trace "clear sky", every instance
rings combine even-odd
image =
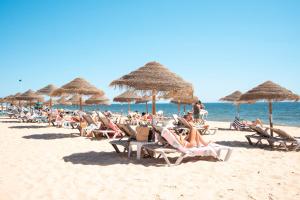
[[[79,76],[88,80],[96,86],[104,90],[109,98],[117,95],[120,91],[108,86],[111,81],[138,68],[150,61],[158,61],[193,84],[197,95],[205,102],[213,102],[233,91],[238,89],[244,92],[267,80],[272,80],[300,95],[300,1],[296,0],[246,0],[242,1],[222,0],[177,0],[105,0],[19,0],[0,0],[0,68],[1,72],[0,87],[0,96],[4,96],[29,89],[37,90],[50,83],[60,86]],[[24,80],[19,84],[18,79]]]

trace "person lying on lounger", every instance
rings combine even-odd
[[[262,121],[258,118],[254,121],[251,121],[241,120],[241,123],[246,126],[258,126],[263,127],[263,125]]]

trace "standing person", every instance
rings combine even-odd
[[[201,101],[197,102],[193,105],[193,113],[194,119],[196,123],[200,122],[200,110],[201,108],[199,102]]]

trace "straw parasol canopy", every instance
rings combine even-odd
[[[53,105],[59,104],[57,100],[49,99],[48,101],[44,102],[44,105],[49,106],[50,106],[51,103],[51,107]]]
[[[220,99],[220,101],[235,102],[239,100],[242,94],[240,91],[236,91],[232,93],[231,94],[224,97]]]
[[[142,97],[141,98],[136,100],[135,103],[136,104],[140,104],[145,103],[146,105],[146,111],[148,114],[148,102],[152,100],[153,99],[149,96],[146,95]]]
[[[128,104],[128,112],[130,112],[130,102],[132,102],[136,100],[139,100],[141,97],[137,95],[137,92],[132,90],[128,90],[123,93],[119,95],[112,100],[115,102],[127,102]]]
[[[239,100],[242,94],[242,92],[238,91],[236,91],[220,99],[220,101],[230,102],[234,103],[237,107],[237,115],[239,119],[240,113],[240,104],[244,102],[240,101]]]
[[[50,96],[56,89],[58,89],[57,87],[52,84],[50,84],[40,89],[36,92],[38,94]]]
[[[68,83],[64,85],[60,88],[53,91],[51,95],[54,96],[60,96],[63,94],[76,94],[80,95],[80,110],[82,110],[82,95],[104,95],[104,92],[101,90],[97,88],[82,78],[75,78],[75,79]]]
[[[67,96],[62,96],[61,98],[57,100],[57,103],[63,105],[72,105],[72,103],[67,100],[66,97]]]
[[[272,108],[272,102],[275,101],[284,101],[288,100],[295,101],[299,100],[299,96],[295,94],[289,90],[271,81],[267,81],[263,83],[245,93],[240,97],[239,101],[256,101],[263,100],[268,101],[269,105],[269,119],[271,131],[271,135],[273,135]]]
[[[180,107],[182,103],[184,106],[184,112],[186,112],[186,105],[191,105],[197,102],[198,100],[199,102],[199,98],[195,96],[192,97],[188,96],[174,96],[176,97],[172,98],[170,102],[178,105],[178,112],[179,114],[181,109]]]
[[[180,90],[184,90],[188,93],[193,93],[193,88],[191,84],[183,80],[181,77],[170,71],[164,66],[157,62],[149,62],[142,67],[128,74],[123,76],[120,78],[111,82],[110,86],[114,86],[132,88],[136,90],[145,91],[152,91],[152,113],[156,115],[156,110],[155,106],[156,96],[158,92],[163,92]]]
[[[43,97],[42,96],[37,94],[33,91],[31,90],[29,90],[24,93],[16,96],[15,99],[17,100],[21,100],[30,101],[30,102],[35,100],[39,101],[43,101]]]
[[[107,97],[103,95],[104,96],[98,95],[94,95],[92,96],[84,102],[87,104],[94,105],[92,104],[97,105],[95,104],[102,105],[110,105],[109,101],[109,97],[108,99]]]
[[[52,84],[50,84],[46,86],[37,91],[37,94],[45,95],[50,96],[50,99],[47,104],[48,105],[49,105],[51,109],[52,107],[52,99],[51,94],[58,88]]]
[[[80,96],[81,95],[75,94],[71,96],[67,101],[71,103],[73,105],[79,105],[80,101]]]

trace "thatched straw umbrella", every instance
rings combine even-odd
[[[53,92],[54,91],[58,88],[52,84],[50,84],[46,86],[37,91],[37,94],[46,95],[50,97],[49,104],[51,110],[52,107],[52,99],[51,95]]]
[[[136,90],[144,91],[148,91],[152,92],[152,114],[156,115],[156,109],[155,105],[156,101],[156,96],[158,92],[163,92],[181,90],[186,90],[187,93],[192,93],[193,89],[192,84],[185,81],[180,77],[174,73],[170,71],[164,66],[157,62],[149,62],[142,67],[118,79],[111,82],[110,86],[115,86],[132,88]]]
[[[39,101],[43,101],[43,97],[37,94],[33,91],[31,90],[29,90],[24,93],[15,97],[15,99],[20,100],[29,101],[29,105],[32,105],[32,101],[36,101],[35,100]]]
[[[57,100],[57,103],[61,105],[71,105],[73,104],[66,99],[68,97],[64,96],[61,96],[61,98]]]
[[[108,105],[109,103],[109,98],[105,97],[107,96],[101,95],[94,95],[92,96],[84,102],[87,104],[94,105]]]
[[[231,94],[224,97],[219,100],[222,101],[231,102],[235,104],[237,108],[237,116],[239,119],[240,115],[240,104],[243,102],[239,101],[239,100],[242,94],[240,91],[236,91],[232,93]]]
[[[186,112],[186,105],[191,105],[197,102],[198,101],[199,101],[198,97],[195,96],[191,97],[189,97],[183,96],[179,97],[178,96],[173,98],[172,99],[170,102],[178,105],[178,112],[179,114],[181,109],[180,107],[182,103],[184,106],[184,112]]]
[[[51,99],[47,100],[45,103],[44,101],[44,105],[49,106],[49,108],[51,103],[51,106],[58,104],[59,104],[57,100]]]
[[[255,101],[264,100],[268,101],[269,105],[269,119],[271,131],[271,135],[273,135],[273,131],[272,112],[272,102],[275,101],[283,101],[290,100],[295,101],[299,100],[299,96],[295,94],[289,90],[280,86],[280,85],[276,84],[271,81],[267,81],[263,83],[245,93],[241,96],[239,100],[242,101]]]
[[[148,114],[148,102],[151,101],[151,97],[149,96],[145,96],[141,97],[141,98],[136,100],[135,103],[136,104],[140,104],[145,103],[146,105],[146,111]]]
[[[104,93],[103,91],[98,89],[85,80],[81,78],[77,78],[64,85],[60,88],[52,92],[51,96],[60,96],[63,94],[76,94],[80,95],[79,104],[80,106],[80,110],[82,110],[82,95],[104,95]]]
[[[136,91],[128,90],[114,98],[113,101],[116,102],[124,102],[128,103],[128,112],[130,112],[130,102],[132,102],[141,98],[141,97],[137,95]]]

